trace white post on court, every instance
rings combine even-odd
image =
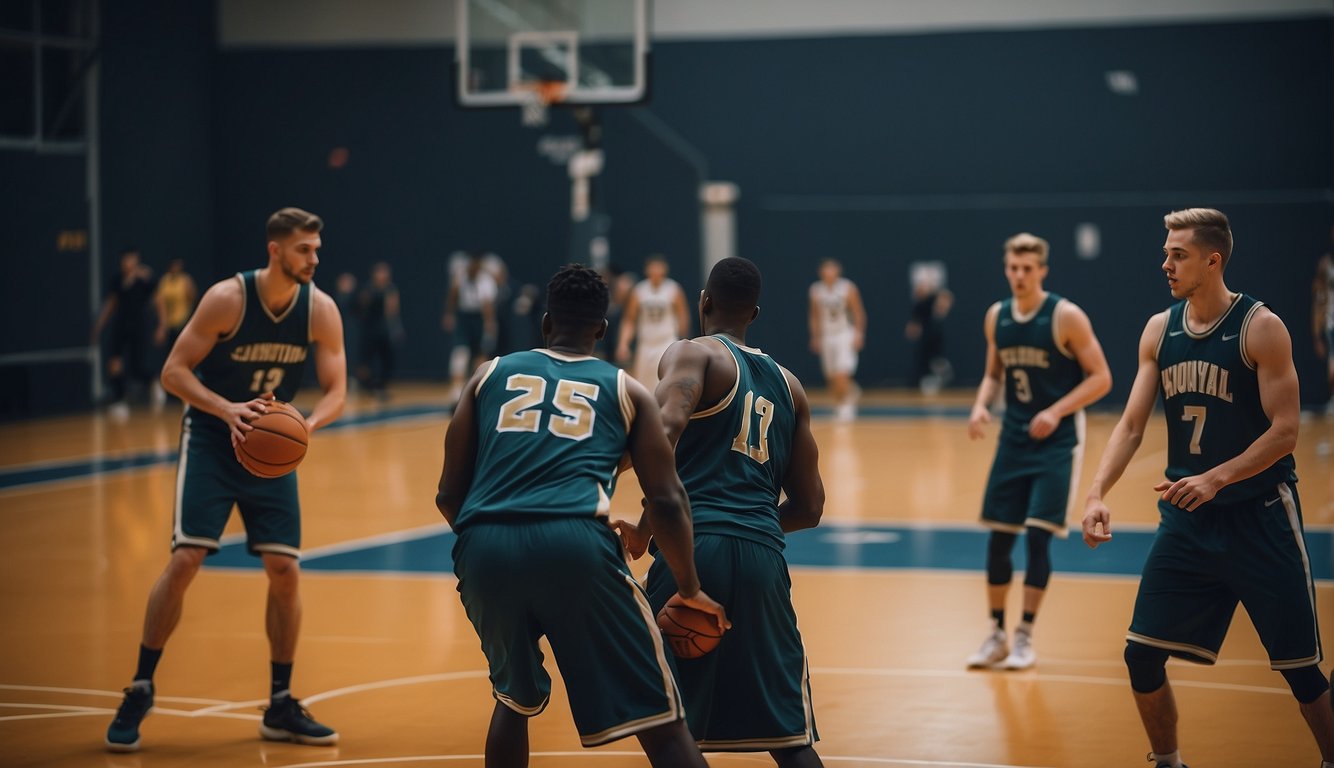
[[[706,283],[710,272],[719,261],[736,255],[735,203],[739,196],[739,187],[734,183],[722,181],[711,181],[700,184],[701,217],[701,246],[702,285]]]

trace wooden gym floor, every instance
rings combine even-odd
[[[262,742],[255,733],[269,675],[263,626],[264,576],[235,544],[210,561],[189,592],[184,618],[159,668],[157,709],[143,727],[143,751],[129,756],[104,753],[102,736],[133,670],[146,594],[168,556],[178,415],[138,412],[124,425],[93,414],[0,426],[0,608],[0,766],[198,766],[480,765],[491,701],[484,662],[447,570],[449,536],[432,503],[445,424],[439,388],[402,387],[387,406],[354,401],[341,426],[318,434],[300,476],[304,514],[304,625],[293,687],[318,718],[342,732],[338,747],[318,748]],[[1093,768],[1140,765],[1147,750],[1120,659],[1138,571],[1156,516],[1152,491],[1165,460],[1161,426],[1155,422],[1137,459],[1111,497],[1118,537],[1094,555],[1074,539],[1056,544],[1057,573],[1037,625],[1038,668],[1022,673],[966,672],[962,661],[980,642],[987,626],[983,584],[984,534],[973,524],[995,442],[965,439],[966,393],[926,401],[911,394],[880,393],[866,398],[866,417],[846,426],[818,418],[815,428],[828,495],[824,527],[795,537],[789,549],[797,608],[811,663],[820,752],[830,766],[1013,766]],[[1182,711],[1182,755],[1198,766],[1319,765],[1318,753],[1280,676],[1272,672],[1244,611],[1239,611],[1217,667],[1170,666]],[[1329,450],[1334,424],[1305,422],[1296,459],[1321,618],[1334,622],[1334,481]],[[591,752],[580,749],[559,682],[550,709],[532,724],[533,766],[646,766],[633,738]],[[1092,415],[1082,488],[1092,473],[1116,417]],[[764,755],[710,755],[714,766],[771,765]],[[637,514],[639,497],[631,480],[614,498],[618,514]]]

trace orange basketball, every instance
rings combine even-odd
[[[657,624],[672,651],[677,657],[691,659],[700,657],[715,649],[723,637],[714,615],[692,608],[685,604],[678,593],[670,599],[657,614]]]
[[[253,429],[245,434],[246,440],[236,446],[236,455],[238,460],[250,473],[263,478],[274,478],[283,476],[296,469],[306,455],[309,430],[301,413],[287,402],[271,401],[265,414],[250,422]]]

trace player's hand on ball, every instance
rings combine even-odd
[[[1187,511],[1193,511],[1214,498],[1222,486],[1206,474],[1182,478],[1174,482],[1165,480],[1154,486],[1154,490],[1161,493],[1161,499]]]
[[[1030,422],[1028,431],[1030,436],[1036,440],[1043,440],[1052,434],[1060,423],[1060,417],[1051,412],[1049,409],[1044,409],[1034,416]]]
[[[643,556],[647,549],[650,537],[636,525],[627,520],[617,519],[610,523],[611,527],[617,532],[627,553],[633,561]]]
[[[975,405],[971,412],[968,425],[968,431],[970,439],[976,440],[985,436],[984,426],[991,423],[991,415],[988,408],[979,405]]]
[[[1086,510],[1082,523],[1083,540],[1090,548],[1095,549],[1100,544],[1111,540],[1112,536],[1110,525],[1110,509],[1100,500],[1090,499],[1086,505]]]
[[[232,441],[234,447],[239,443],[245,442],[245,433],[253,429],[249,422],[257,418],[267,412],[269,402],[274,400],[274,396],[271,391],[249,401],[236,403],[229,403],[224,412],[224,420],[230,428]]]
[[[726,614],[725,608],[709,597],[702,589],[690,597],[679,595],[681,599],[687,606],[714,616],[720,631],[730,630],[732,625]]]

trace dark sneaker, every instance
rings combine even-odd
[[[1152,751],[1146,755],[1146,761],[1155,763],[1155,768],[1171,768],[1170,764],[1165,762],[1155,762]],[[1186,764],[1182,763],[1182,768],[1189,768]]]
[[[138,750],[140,743],[139,727],[142,721],[152,709],[154,700],[153,689],[151,685],[146,688],[142,687],[130,687],[124,689],[125,696],[112,723],[108,729],[105,741],[106,748],[113,752],[133,752]]]
[[[338,735],[334,730],[315,721],[297,699],[285,695],[264,709],[264,716],[259,731],[262,737],[269,740],[294,742],[300,744],[322,746],[333,745],[338,742]]]

